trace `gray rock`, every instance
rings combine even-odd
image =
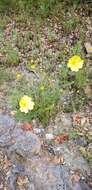
[[[63,144],[59,145],[58,144],[59,153],[64,156],[64,159],[65,163],[69,169],[70,167],[72,171],[73,170],[81,170],[82,173],[85,173],[85,171],[88,175],[90,172],[90,167],[89,167],[87,162],[81,155],[76,148],[73,150],[68,148],[67,145]],[[56,152],[57,152],[57,146],[56,149],[53,150]],[[71,143],[69,147],[72,147],[72,145]]]
[[[86,181],[81,180],[80,183],[81,190],[92,190],[92,188],[88,186],[85,182]]]
[[[87,141],[85,137],[79,137],[75,139],[75,143],[78,145],[85,146],[87,145]]]
[[[2,114],[0,114],[0,146],[2,147],[10,145],[11,144],[10,140],[11,142],[11,135],[13,130],[15,126],[15,122],[14,119],[10,118],[10,116]]]
[[[10,170],[7,174],[7,177],[6,178],[9,189],[10,190],[16,190],[16,189],[15,185],[16,177],[14,174],[13,176]]]
[[[29,184],[28,189],[29,190],[35,190],[35,188],[34,184]]]
[[[32,181],[35,187],[35,190],[81,190],[87,189],[85,190],[90,190],[90,189],[87,184],[84,183],[83,180],[79,180],[78,182],[72,182],[71,178],[70,177],[70,170],[67,166],[63,165],[64,166],[56,165],[52,164],[54,163],[48,162],[49,163],[43,162],[42,158],[37,160],[34,160],[30,162],[29,166],[26,167],[26,170],[29,174],[30,181]],[[83,188],[84,185],[84,189]]]
[[[36,135],[29,131],[25,131],[20,128],[16,127],[13,132],[12,136],[13,140],[14,138],[15,144],[10,147],[9,152],[12,153],[12,152],[20,155],[25,158],[28,158],[29,159],[34,155],[38,154],[40,152],[41,144],[39,139]]]
[[[55,119],[55,124],[59,127],[66,129],[70,129],[72,126],[72,119],[70,114],[64,114],[60,113],[60,115],[59,113]]]
[[[90,189],[86,183],[82,180],[81,179],[77,182],[72,183],[70,176],[70,172],[71,168],[73,172],[75,169],[81,170],[82,173],[87,173],[89,172],[89,168],[85,160],[84,159],[78,152],[70,150],[67,146],[63,144],[61,145],[56,146],[56,150],[58,147],[60,152],[64,157],[65,163],[66,164],[61,166],[60,164],[56,165],[46,159],[44,154],[42,157],[37,156],[41,149],[41,144],[39,138],[35,134],[30,131],[26,131],[20,128],[18,125],[16,127],[14,120],[12,119],[7,115],[0,114],[0,146],[8,146],[7,151],[8,154],[11,161],[12,161],[12,165],[9,169],[8,173],[6,173],[6,179],[10,190],[15,190],[16,188],[16,181],[17,175],[24,175],[28,176],[28,181],[25,185],[24,189],[33,190],[90,190]],[[66,121],[64,117],[60,119],[60,123],[62,120],[62,125],[65,127],[71,127],[71,118],[69,124],[67,119]],[[82,136],[81,139],[78,139],[77,144],[79,144],[86,145],[86,141]],[[12,145],[11,142],[10,144],[11,140],[15,141]],[[23,190],[20,187],[19,190]],[[65,120],[65,125],[63,124],[64,122]]]

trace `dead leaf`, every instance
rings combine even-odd
[[[8,157],[5,157],[4,165],[4,169],[6,169],[11,166],[11,161],[6,158]]]
[[[69,140],[69,136],[66,134],[60,134],[62,135],[57,135],[54,139],[55,143],[59,143],[59,144]]]
[[[56,156],[55,156],[52,161],[53,163],[57,165],[60,164],[60,157]]]
[[[73,174],[70,178],[72,182],[79,182],[80,178],[81,177],[77,174]]]
[[[0,54],[0,58],[4,57],[3,56],[1,52]]]
[[[84,118],[81,118],[81,126],[84,126],[87,122],[87,118],[86,117],[82,117]]]
[[[8,190],[8,187],[4,187],[4,190]]]
[[[53,173],[49,171],[47,174],[47,176],[49,180],[54,182],[56,179],[56,178],[53,174]]]
[[[92,180],[90,181],[88,181],[89,188],[90,186],[92,189]]]
[[[25,122],[25,123],[21,125],[21,128],[24,130],[32,130],[33,128],[32,129],[32,124],[27,122]]]
[[[62,156],[55,156],[52,161],[53,163],[57,165],[60,164],[64,164],[64,157]]]
[[[60,156],[60,164],[65,164],[64,159],[64,157],[62,156]]]
[[[79,113],[77,113],[73,115],[73,123],[76,125],[80,125],[81,123],[81,118]]]
[[[24,184],[28,183],[28,177],[26,176],[18,176],[17,179],[17,183],[19,186],[23,186]]]

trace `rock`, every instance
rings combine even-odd
[[[57,117],[55,119],[55,123],[54,121],[55,124],[54,125],[53,134],[57,135],[63,132],[63,131],[67,131],[71,129],[72,125],[72,120],[71,115],[66,113],[67,114],[63,113],[61,113],[57,114]],[[51,126],[50,127],[51,129]]]
[[[44,133],[44,129],[38,128],[33,128],[34,133],[37,134],[42,135]]]
[[[16,175],[13,175],[10,170],[8,173],[7,171],[7,177],[6,178],[9,189],[10,190],[15,190],[16,189],[15,184],[16,179]]]
[[[2,114],[0,114],[0,146],[2,147],[10,145],[12,143],[11,140],[12,139],[11,136],[13,130],[15,126],[15,121],[11,118],[10,117],[10,116]]]
[[[23,185],[28,183],[28,177],[27,176],[19,175],[18,175],[17,179],[17,183],[19,186],[23,186]]]
[[[35,189],[36,190],[40,189],[41,190],[73,190],[85,190],[81,187],[82,185],[80,183],[80,177],[78,176],[74,176],[77,178],[73,178],[76,180],[72,182],[71,178],[70,177],[70,169],[65,165],[61,166],[59,165],[55,165],[51,162],[45,162],[41,159],[34,160],[34,159],[30,162],[29,166],[26,167],[26,169],[29,174],[30,181],[32,181],[34,185]],[[83,186],[87,188],[87,190],[90,190],[87,185],[86,183],[85,186]]]
[[[50,140],[54,139],[54,135],[52,133],[48,133],[44,136],[46,136],[46,140]]]
[[[6,178],[9,189],[10,190],[15,190],[16,189],[16,185],[17,177],[20,176],[25,176],[26,174],[25,175],[25,170],[22,165],[21,163],[17,163],[13,161],[11,167],[9,167],[6,173]]]
[[[41,144],[39,138],[38,139],[37,135],[34,134],[30,131],[25,131],[20,128],[16,127],[13,132],[12,137],[15,141],[15,144],[10,147],[9,151],[10,153],[15,152],[15,153],[20,155],[25,158],[29,158],[29,159],[34,155],[38,154],[40,152]]]
[[[29,167],[27,165],[26,169],[27,171],[30,175],[30,179],[33,183],[35,187],[35,190],[39,189],[42,190],[51,190],[51,189],[55,190],[59,189],[59,184],[60,186],[60,190],[63,190],[63,178],[61,178],[60,173],[61,173],[60,166],[56,166],[56,164],[54,167],[54,164],[44,161],[42,160],[44,159],[38,159],[36,160],[34,159],[30,162]],[[65,170],[61,171],[64,172],[64,171]]]
[[[85,171],[88,175],[90,171],[90,168],[87,163],[87,162],[81,155],[81,153],[80,155],[75,145],[73,149],[72,145],[74,145],[74,143],[72,144],[70,144],[68,148],[67,145],[63,144],[58,145],[58,147],[60,147],[59,155],[60,154],[64,156],[64,161],[66,166],[69,168],[69,167],[73,170],[78,170],[80,169],[82,173],[85,173]],[[83,148],[85,149],[84,146]]]
[[[82,179],[80,182],[80,184],[81,190],[92,190]]]
[[[87,141],[85,137],[84,136],[82,137],[78,137],[75,139],[75,143],[78,145],[82,146],[86,146],[87,145]]]

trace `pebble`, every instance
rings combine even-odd
[[[47,140],[51,140],[54,139],[54,135],[50,133],[48,133],[45,135]]]
[[[44,131],[40,130],[42,129],[37,128],[33,128],[34,133],[37,134],[39,134]]]

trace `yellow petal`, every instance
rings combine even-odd
[[[16,78],[18,79],[22,77],[22,73],[16,73]]]
[[[29,110],[33,110],[34,106],[35,105],[33,101],[30,101],[28,107]]]
[[[31,69],[35,69],[36,68],[36,64],[32,64],[31,67]]]
[[[22,112],[28,113],[28,111],[32,110],[34,107],[34,103],[31,98],[32,97],[30,97],[26,95],[25,95],[20,99],[19,104],[21,113]]]
[[[44,85],[40,86],[40,90],[43,91],[44,90],[44,86],[42,86]]]
[[[28,113],[29,110],[26,108],[20,107],[20,111],[26,113]]]
[[[82,57],[79,57],[81,56],[75,55],[71,57],[68,62],[67,65],[71,70],[76,72],[83,67],[84,60],[80,58]]]

